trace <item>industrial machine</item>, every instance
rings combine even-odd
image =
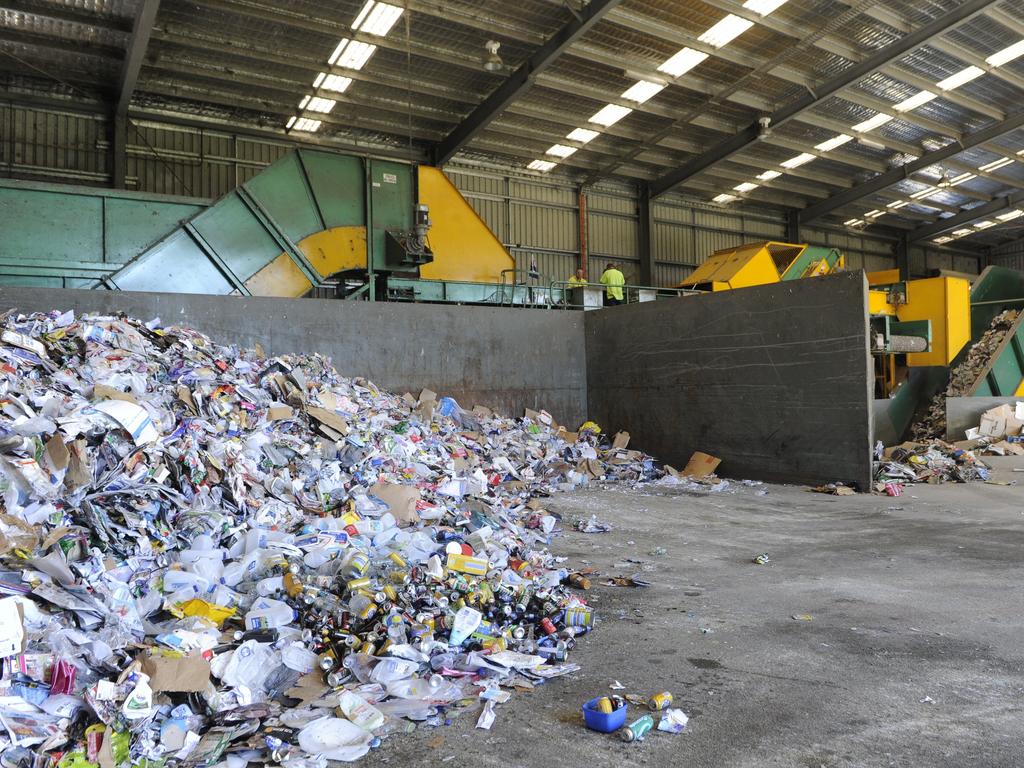
[[[342,298],[370,297],[430,301],[491,301],[503,275],[515,269],[514,259],[440,170],[430,167],[302,149],[290,153],[190,219],[116,271],[98,281],[98,286],[114,290],[154,291],[172,289],[177,292],[292,297],[329,289]]]

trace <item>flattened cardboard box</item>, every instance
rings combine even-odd
[[[210,662],[198,654],[179,657],[165,656],[155,656],[147,651],[139,657],[142,672],[150,677],[150,686],[154,692],[201,692],[206,690],[210,677]]]

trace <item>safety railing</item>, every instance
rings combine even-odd
[[[574,289],[589,288],[601,291],[602,305],[607,305],[606,294],[607,286],[599,282],[580,282],[565,280],[559,280],[549,283],[549,292],[553,299],[551,306],[566,309],[592,309],[597,307],[584,301],[573,301]],[[622,291],[623,297],[622,304],[629,304],[702,293],[703,292],[691,289],[672,288],[627,284],[619,287]]]

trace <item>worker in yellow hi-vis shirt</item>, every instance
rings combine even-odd
[[[599,282],[605,286],[605,306],[611,306],[618,305],[623,303],[623,287],[626,281],[622,272],[616,268],[613,264],[609,263],[600,278]]]

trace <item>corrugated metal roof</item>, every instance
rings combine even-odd
[[[592,180],[607,175],[648,179],[665,173],[750,124],[761,112],[774,110],[806,94],[805,83],[818,83],[900,38],[906,31],[940,18],[957,5],[957,0],[887,0],[884,4],[842,0],[790,0],[763,21],[734,0],[625,0],[552,65],[494,124],[464,149],[466,156],[522,166],[629,88],[640,77],[658,77],[657,67],[686,44],[709,52],[709,58],[579,151],[557,171]],[[163,0],[135,96],[135,106],[163,113],[280,127],[296,107],[363,4],[363,0]],[[408,0],[409,12],[396,25],[323,123],[320,134],[382,145],[426,147],[448,133],[573,16],[562,0],[520,0],[513,6],[497,0]],[[29,89],[47,96],[112,98],[138,0],[18,0],[17,10],[0,10],[0,78],[7,89]],[[925,44],[775,130],[772,139],[755,144],[696,179],[690,189],[701,194],[760,167],[769,168],[867,118],[966,67],[957,50],[981,59],[1020,39],[1020,32],[988,14],[979,14],[944,35],[943,50]],[[816,192],[842,189],[906,158],[905,153],[943,144],[945,137],[972,132],[1019,108],[1024,78],[1024,58],[1001,69],[1005,77],[987,74],[869,133],[868,143],[851,142],[778,181],[778,188]],[[1018,162],[988,179],[980,177],[941,194],[943,205],[970,205],[1024,183],[1024,162]],[[731,11],[759,22],[720,50],[709,48],[696,39]],[[483,69],[486,40],[498,40],[505,69],[497,74]],[[950,161],[974,168],[1000,156],[979,148]],[[993,5],[1011,19],[1024,19],[1024,0],[1003,0]],[[907,181],[870,201],[913,193],[915,181]],[[1001,138],[1008,151],[1021,149],[1023,131]],[[910,205],[905,214],[929,214],[926,206]]]

